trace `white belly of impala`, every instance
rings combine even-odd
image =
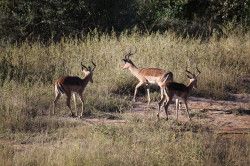
[[[155,77],[146,77],[147,81],[151,84],[157,84],[157,78]]]
[[[156,84],[156,81],[154,80],[149,80],[147,81],[151,84]]]

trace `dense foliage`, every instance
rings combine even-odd
[[[29,0],[0,0],[0,38],[12,41],[28,39],[38,39],[47,40],[52,38],[57,40],[64,36],[78,36],[97,28],[101,32],[111,32],[112,30],[119,32],[137,27],[142,32],[149,32],[159,30],[172,30],[179,33],[191,34],[199,35],[203,34],[210,35],[215,31],[222,31],[221,25],[232,22],[246,26],[249,24],[249,0],[243,0],[240,1],[236,0],[123,0],[121,1],[113,0]]]

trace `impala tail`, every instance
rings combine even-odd
[[[63,86],[58,82],[57,82],[55,86],[56,91],[61,92],[59,93],[64,94],[65,92],[65,90]]]
[[[169,72],[165,74],[162,81],[162,82],[166,83],[164,82],[173,82],[173,73],[171,72]]]

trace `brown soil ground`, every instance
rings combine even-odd
[[[229,133],[239,134],[250,133],[250,94],[238,94],[234,96],[234,101],[217,100],[209,99],[194,97],[190,97],[188,103],[189,108],[191,117],[193,122],[198,122],[207,126],[211,129],[217,132],[226,134]],[[141,102],[135,102],[130,110],[123,114],[133,116],[141,116],[142,118],[151,117],[156,117],[158,106],[157,102],[152,102],[148,107],[147,103]],[[118,125],[127,122],[124,120],[112,119],[84,118],[82,123],[93,124],[114,124]],[[179,112],[178,122],[189,122],[183,103]],[[176,119],[175,110],[175,105],[174,103],[169,106],[169,119]],[[164,120],[166,117],[165,111],[162,110],[160,116]]]
[[[250,134],[250,94],[239,94],[235,96],[235,100],[231,101],[217,100],[193,97],[190,97],[188,103],[193,123],[194,122],[198,122],[207,126],[215,132],[223,134]],[[147,103],[141,102],[135,102],[130,110],[124,113],[123,115],[136,116],[143,118],[150,118],[154,117],[157,119],[156,115],[158,106],[157,102],[152,102],[148,107]],[[85,125],[96,125],[101,124],[120,125],[126,123],[126,120],[121,119],[97,118],[83,118],[83,119],[67,117],[51,117],[58,121],[77,123]],[[9,145],[13,147],[17,150],[23,150],[32,146],[32,144],[20,143],[10,140],[0,139],[0,145]],[[179,117],[178,121],[182,123],[188,122],[189,121],[183,104],[179,113]],[[176,120],[175,111],[175,105],[174,103],[169,106],[169,119]],[[161,119],[165,119],[166,115],[162,108],[160,116]],[[40,118],[45,118],[48,116],[43,116]]]
[[[191,97],[190,96],[188,104],[190,111],[191,116],[193,121],[198,121],[203,123],[207,125],[212,129],[219,131],[217,132],[232,133],[250,133],[250,94],[240,94],[235,96],[235,100],[233,101],[216,100],[203,98]],[[157,107],[157,103],[151,103],[149,107],[147,104],[140,102],[135,102],[132,109],[130,112],[144,116],[156,116]],[[184,105],[181,105],[181,109],[179,112],[179,116],[178,121],[185,122],[189,121],[187,114],[185,110]],[[169,106],[169,119],[176,119],[175,109],[175,105],[174,103]],[[162,111],[160,115],[162,119],[166,117],[165,111],[164,112],[162,108]],[[155,110],[155,113],[149,113],[149,110]]]

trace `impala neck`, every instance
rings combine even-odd
[[[139,73],[139,69],[134,65],[132,67],[132,65],[128,68],[132,74],[133,75],[136,77],[138,77]]]
[[[192,80],[192,82],[191,80],[187,87],[189,91],[189,92],[193,89],[194,85],[194,84],[196,80]]]
[[[91,73],[90,73],[86,75],[85,76],[82,80],[82,84],[85,85],[87,85],[91,78]]]

